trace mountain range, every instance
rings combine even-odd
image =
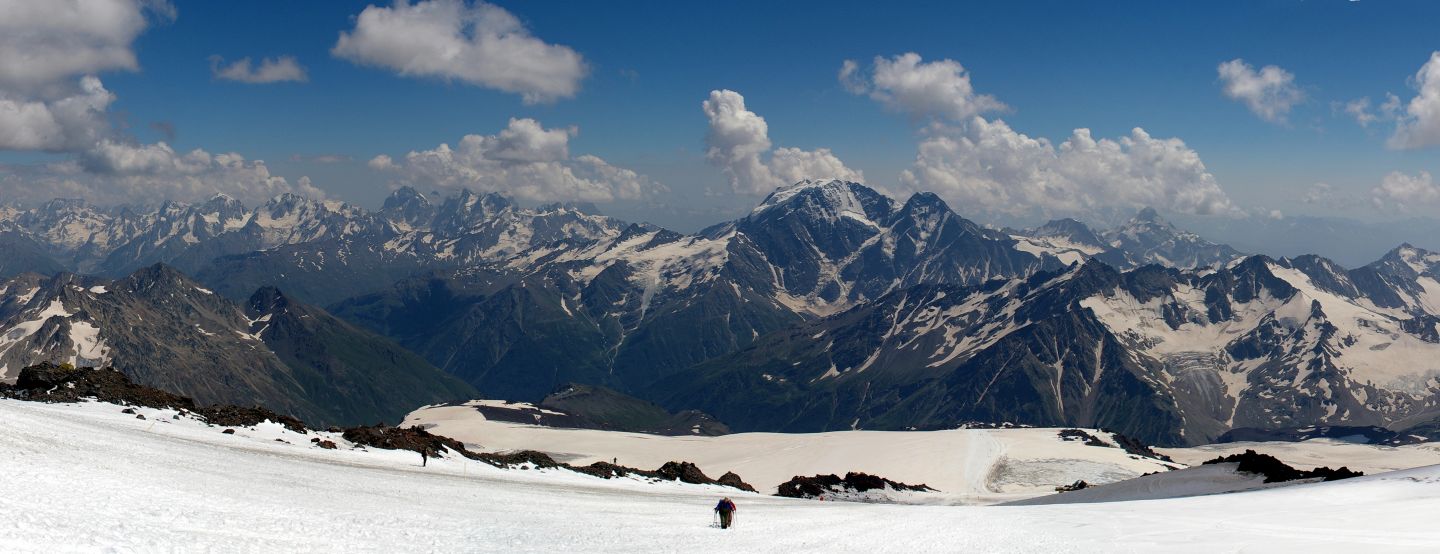
[[[15,252],[0,268],[15,277],[2,291],[7,340],[41,341],[31,327],[69,325],[55,360],[125,362],[138,375],[151,351],[125,345],[112,330],[157,308],[126,300],[105,313],[104,356],[90,337],[88,303],[125,297],[91,292],[159,271],[189,284],[185,304],[229,302],[173,312],[156,338],[196,325],[231,342],[258,335],[270,357],[206,374],[203,361],[224,356],[185,357],[179,350],[231,350],[203,333],[171,354],[175,374],[160,382],[202,400],[255,400],[319,420],[380,416],[374,375],[410,377],[411,407],[457,393],[536,402],[571,384],[595,385],[658,402],[670,411],[703,410],[738,431],[940,428],[976,421],[1107,427],[1160,444],[1198,444],[1238,427],[1281,428],[1316,424],[1421,425],[1433,418],[1437,371],[1429,365],[1440,345],[1440,256],[1406,245],[1365,266],[1349,270],[1316,255],[1277,259],[1246,255],[1176,228],[1148,208],[1118,228],[1096,231],[1075,220],[1057,220],[1033,229],[993,229],[966,220],[933,194],[920,193],[900,202],[855,182],[804,181],[774,191],[746,216],[689,235],[604,217],[585,205],[555,204],[526,209],[499,195],[463,192],[435,202],[410,188],[397,189],[378,211],[284,194],[253,210],[222,196],[197,205],[169,203],[154,211],[96,208],[73,200],[0,210],[0,242]],[[390,360],[326,383],[366,383],[326,399],[306,372],[331,364],[312,352],[320,334],[335,342],[377,349],[355,360]],[[326,326],[266,339],[256,322],[278,304]],[[48,351],[37,343],[0,354],[12,368]],[[61,291],[60,308],[30,289]],[[368,409],[340,407],[352,395]]]

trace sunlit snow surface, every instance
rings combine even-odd
[[[726,492],[712,487],[603,480],[562,472],[502,470],[458,459],[434,460],[424,469],[412,452],[324,450],[309,446],[308,438],[268,425],[231,434],[149,409],[141,421],[109,404],[49,405],[0,400],[0,492],[0,551],[9,552],[646,552],[1057,552],[1376,551],[1433,551],[1440,538],[1434,518],[1440,511],[1440,468],[1432,467],[1332,483],[1196,498],[1099,504],[1022,507],[917,506],[804,501]],[[734,497],[740,508],[736,528],[724,531],[712,527],[710,509],[721,493]]]
[[[555,428],[487,420],[474,406],[505,406],[494,400],[478,400],[459,406],[432,406],[415,411],[405,419],[404,425],[421,425],[483,451],[539,450],[574,465],[616,460],[622,465],[651,469],[670,461],[690,461],[713,478],[732,470],[763,493],[774,493],[779,485],[797,475],[844,474],[850,471],[866,472],[908,484],[926,484],[940,492],[921,494],[889,493],[890,500],[909,503],[956,504],[988,504],[1053,493],[1055,487],[1083,480],[1093,484],[1114,482],[1175,467],[1157,460],[1132,456],[1119,447],[1097,447],[1060,439],[1057,429],[964,429],[914,432],[894,431],[847,431],[820,433],[740,433],[721,436],[664,436],[596,430]]]

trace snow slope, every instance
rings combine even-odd
[[[956,552],[1271,551],[1344,552],[1373,547],[1389,552],[1431,552],[1440,539],[1432,520],[1440,505],[1440,468],[1432,467],[1330,483],[1186,499],[1030,507],[907,506],[806,501],[730,493],[740,506],[737,527],[725,532],[709,526],[719,488],[604,480],[563,472],[503,470],[456,458],[435,461],[422,469],[411,452],[324,450],[308,446],[308,439],[269,425],[228,435],[190,420],[171,420],[165,412],[140,409],[149,419],[140,421],[109,404],[52,405],[0,400],[0,491],[0,552],[144,552],[167,551],[260,552],[322,551],[327,552],[800,552]]]
[[[691,461],[712,477],[732,470],[762,492],[773,493],[779,485],[797,475],[838,474],[858,470],[908,484],[926,484],[942,492],[905,500],[942,503],[989,503],[1051,493],[1056,486],[1082,479],[1097,484],[1117,481],[1168,468],[1162,461],[1132,457],[1119,448],[1096,447],[1059,439],[1058,429],[965,429],[920,432],[850,431],[805,434],[741,433],[714,437],[692,436],[665,436],[578,429],[563,429],[488,420],[469,406],[429,406],[407,416],[404,425],[422,425],[439,434],[455,438],[484,451],[540,450],[560,460],[580,465],[615,460],[630,467],[655,468],[669,461]]]
[[[1156,450],[1188,465],[1194,465],[1218,457],[1241,453],[1248,449],[1271,455],[1291,466],[1308,470],[1320,466],[1335,468],[1342,466],[1369,474],[1440,464],[1440,443],[1424,443],[1397,447],[1365,444],[1333,439],[1312,439],[1299,442],[1239,442],[1170,449],[1162,448]]]
[[[1201,496],[1294,485],[1294,483],[1264,483],[1265,475],[1237,472],[1238,463],[1202,465],[1180,470],[1147,475],[1124,481],[1057,494],[1015,501],[1006,505],[1045,505],[1149,500]]]

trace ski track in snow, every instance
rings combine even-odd
[[[705,486],[598,479],[560,471],[501,470],[453,456],[421,468],[413,452],[324,450],[309,446],[308,439],[269,423],[229,435],[189,419],[172,420],[168,411],[137,409],[150,419],[140,421],[109,404],[38,404],[0,399],[0,464],[0,551],[9,552],[755,552],[1173,552],[1272,551],[1345,552],[1367,547],[1388,552],[1431,552],[1440,539],[1432,519],[1440,510],[1440,466],[1331,483],[1196,498],[1098,504],[1021,507],[918,506],[806,501],[768,497]],[[735,498],[740,508],[735,527],[725,532],[710,526],[712,505],[721,493]]]

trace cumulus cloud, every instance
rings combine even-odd
[[[1248,109],[1265,121],[1276,123],[1284,123],[1293,106],[1303,102],[1305,95],[1295,84],[1293,74],[1275,65],[1268,65],[1258,71],[1242,59],[1237,58],[1220,64],[1217,69],[1224,95],[1246,105]]]
[[[147,13],[163,18],[174,18],[174,8],[167,2],[152,0],[89,0],[55,1],[0,0],[0,46],[0,87],[30,93],[71,77],[111,70],[136,70],[140,66],[130,43],[148,26]]]
[[[108,133],[110,126],[106,111],[115,98],[93,74],[105,71],[139,69],[138,61],[132,47],[133,40],[148,27],[149,17],[173,18],[173,7],[164,2],[133,0],[81,0],[65,2],[29,2],[22,0],[0,0],[0,67],[0,150],[72,151],[86,147]]]
[[[1154,138],[1138,127],[1119,139],[1094,139],[1088,129],[1077,129],[1057,147],[1045,138],[1033,138],[1015,131],[1002,121],[975,117],[962,127],[933,124],[923,131],[914,166],[902,172],[900,183],[912,191],[933,191],[959,208],[1015,216],[1106,216],[1115,207],[1130,209],[1147,206],[1183,213],[1229,215],[1240,213],[1201,161],[1199,155],[1177,138]]]
[[[828,149],[822,148],[810,151],[787,147],[771,150],[772,144],[768,136],[768,125],[764,118],[746,108],[743,96],[731,90],[713,90],[701,106],[709,121],[709,127],[706,137],[706,159],[726,174],[734,191],[745,194],[767,194],[779,187],[807,179],[839,179],[862,182],[865,178],[861,172],[847,167]]]
[[[1440,145],[1440,50],[1431,54],[1430,58],[1415,75],[1414,83],[1419,93],[1407,103],[1403,113],[1399,115],[1396,130],[1387,143],[1393,149],[1414,149]]]
[[[455,147],[443,143],[434,149],[409,152],[400,160],[382,154],[371,159],[368,164],[371,169],[397,174],[397,183],[447,189],[469,188],[485,192],[501,192],[525,199],[540,201],[568,200],[606,202],[618,199],[638,199],[664,187],[631,170],[614,166],[593,155],[570,156],[568,141],[578,133],[575,127],[546,129],[534,119],[512,119],[507,127],[494,135],[465,135]]]
[[[1335,206],[1340,197],[1338,191],[1330,184],[1323,182],[1317,182],[1310,186],[1301,197],[1301,203],[1309,205]]]
[[[960,63],[949,59],[924,63],[920,55],[910,52],[889,58],[878,56],[874,58],[872,70],[867,74],[854,60],[844,60],[838,76],[843,87],[851,93],[868,95],[889,109],[918,118],[943,118],[955,121],[964,121],[979,114],[1007,109],[1006,105],[990,95],[976,93],[971,83],[970,75]]]
[[[115,98],[97,77],[85,76],[74,84],[56,83],[50,93],[28,98],[0,88],[0,150],[33,150],[53,152],[66,152],[86,148],[110,132],[110,125],[106,111]]]
[[[1376,208],[1381,210],[1405,212],[1414,207],[1432,206],[1440,202],[1440,184],[1435,183],[1430,173],[1422,171],[1413,176],[1397,171],[1393,171],[1385,176],[1379,185],[1371,189],[1371,201]]]
[[[263,160],[248,160],[236,153],[211,154],[199,148],[182,154],[163,142],[151,144],[129,144],[105,139],[74,160],[38,166],[0,166],[0,193],[11,199],[41,201],[56,197],[77,197],[100,203],[154,203],[166,200],[198,200],[222,192],[252,205],[261,203],[277,194],[291,192],[315,198],[324,198],[324,193],[303,176],[293,182],[271,173]]]
[[[292,182],[271,174],[262,160],[248,160],[235,153],[214,154],[198,149],[185,153],[176,152],[168,143],[140,144],[112,124],[108,109],[116,99],[95,74],[106,71],[139,69],[132,43],[153,19],[174,19],[174,7],[162,0],[83,0],[35,2],[0,0],[0,97],[0,150],[39,151],[72,154],[69,160],[45,164],[0,166],[0,195],[8,199],[43,200],[60,196],[85,198],[94,202],[119,203],[194,199],[222,192],[254,202],[281,192],[297,192],[313,196],[323,196],[305,177]],[[160,131],[173,135],[173,127],[161,126]]]
[[[569,47],[547,43],[534,36],[514,15],[502,8],[482,2],[467,3],[461,0],[431,0],[410,4],[410,0],[399,0],[390,7],[367,6],[357,17],[354,29],[342,33],[331,51],[333,55],[355,63],[392,69],[402,75],[458,80],[479,86],[520,94],[526,104],[544,103],[575,96],[588,70],[582,57]]]
[[[1368,127],[1373,123],[1385,121],[1394,121],[1399,111],[1401,102],[1398,96],[1387,92],[1385,101],[1379,105],[1375,111],[1371,109],[1372,103],[1370,97],[1364,97],[1346,102],[1343,106],[1343,111],[1350,116],[1362,127]]]
[[[282,82],[304,82],[309,79],[305,68],[299,64],[293,56],[283,55],[276,58],[263,58],[258,66],[252,66],[251,58],[246,57],[225,65],[223,58],[217,55],[210,58],[213,78],[252,84],[264,84]]]

